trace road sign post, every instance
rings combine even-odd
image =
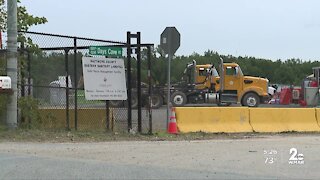
[[[180,34],[176,28],[174,27],[166,27],[164,31],[162,33],[160,39],[160,46],[164,53],[167,54],[168,54],[168,81],[167,100],[167,122],[166,124],[168,128],[168,124],[170,116],[170,110],[171,102],[170,93],[171,85],[170,81],[171,71],[171,63],[173,56],[177,50],[180,46]]]

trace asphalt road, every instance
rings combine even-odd
[[[320,138],[318,134],[305,135],[307,134],[287,135],[274,135],[262,136],[246,139],[222,139],[198,141],[135,141],[88,143],[30,143],[26,142],[18,143],[0,143],[0,179],[319,179],[320,175],[319,167],[320,165]],[[289,158],[294,154],[289,154],[290,148],[296,148],[299,155],[300,161],[303,153],[303,160],[304,164],[289,164]]]

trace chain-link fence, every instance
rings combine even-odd
[[[125,42],[111,41],[50,34],[30,32],[20,32],[25,39],[32,40],[27,44],[20,44],[19,67],[19,96],[20,124],[36,124],[44,128],[60,128],[86,130],[86,129],[101,130],[109,129],[116,131],[129,131],[151,132],[151,111],[150,107],[151,83],[143,83],[139,86],[135,77],[139,71],[139,65],[136,55],[131,56],[131,47],[138,47]],[[126,101],[114,101],[86,100],[84,90],[84,86],[82,70],[82,56],[90,56],[89,51],[89,46],[114,46],[121,47],[126,50],[130,58],[123,56],[126,66],[130,60],[131,71],[126,74],[130,73],[132,79],[128,91],[131,91],[131,105]],[[137,104],[139,91],[141,101]],[[139,123],[142,128],[139,130]],[[150,48],[150,43],[146,47]],[[142,63],[147,64],[147,62]]]
[[[1,93],[0,94],[0,124],[4,124],[6,122],[2,122],[5,120],[6,113],[5,115],[6,110],[7,99],[7,97],[8,99],[7,94]],[[0,51],[0,76],[5,76],[6,74],[6,51]]]

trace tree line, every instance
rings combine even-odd
[[[245,75],[259,76],[268,78],[271,83],[294,85],[300,85],[303,79],[307,76],[312,73],[312,67],[319,66],[319,61],[316,60],[312,61],[304,61],[300,59],[273,60],[258,58],[248,56],[242,57],[236,57],[232,55],[222,55],[222,56],[226,62],[235,62],[240,65]],[[57,76],[65,75],[64,54],[60,53],[43,52],[41,53],[37,53],[33,56],[32,61],[31,75],[34,80],[35,84],[43,85],[47,85],[58,78]],[[176,82],[180,80],[187,63],[192,62],[192,60],[196,60],[198,64],[206,64],[208,63],[218,65],[220,61],[218,53],[209,49],[202,55],[196,53],[186,56],[177,56],[173,59],[171,69],[171,76],[172,82]],[[153,50],[151,64],[152,69],[151,73],[154,84],[164,85],[167,81],[167,60],[158,46]],[[40,17],[29,14],[26,8],[20,4],[20,0],[18,0],[18,29],[25,31],[29,29],[32,26],[46,23],[47,19],[44,17]],[[6,31],[6,14],[5,1],[0,1],[0,31]],[[31,41],[33,40],[22,35],[24,34],[19,34],[18,40],[22,46],[36,49],[39,47]],[[142,80],[147,82],[147,71],[146,52],[145,50],[141,53],[144,60],[142,63]],[[0,60],[0,74],[5,76],[6,62],[4,56],[1,55]],[[27,74],[26,67],[25,58],[20,58],[20,63],[19,63],[21,75]],[[77,76],[80,77],[82,73],[82,67],[81,62],[78,61],[76,66],[77,68]],[[133,66],[132,70],[133,78],[136,73],[136,62],[133,58],[132,62]],[[74,72],[73,60],[68,63],[71,66],[70,71],[71,76],[73,76]],[[78,60],[81,60],[82,53],[78,53]],[[74,57],[69,57],[70,60]]]
[[[239,64],[244,74],[247,75],[268,78],[271,84],[301,85],[303,79],[312,73],[312,68],[320,65],[320,61],[304,61],[300,59],[288,59],[283,61],[281,60],[271,61],[273,60],[251,57],[243,57],[241,56],[237,57],[230,55],[219,55],[216,51],[208,50],[202,55],[195,53],[188,56],[175,56],[171,63],[171,79],[173,83],[180,81],[184,70],[187,64],[196,59],[197,64],[214,64],[217,68],[220,62],[220,57],[224,58],[224,62],[234,62]],[[58,76],[62,76],[65,75],[65,58],[63,53],[54,53],[47,52],[32,56],[31,75],[34,80],[35,84],[42,85],[49,85],[50,82],[57,80]],[[160,56],[156,49],[152,54],[151,65],[151,72],[153,84],[164,85],[167,83],[167,75],[168,69],[167,67],[168,59],[161,55]],[[145,53],[142,51],[142,61],[141,65],[142,81],[147,82],[147,63]],[[77,74],[78,80],[82,75],[82,67],[81,58],[83,55],[80,51],[77,55],[78,62],[77,63]],[[69,55],[69,71],[73,81],[74,67],[73,55]],[[136,60],[132,58],[132,78],[136,80]]]
[[[216,51],[208,50],[202,55],[195,53],[189,56],[177,56],[173,59],[172,64],[171,77],[173,82],[175,81],[179,81],[185,67],[188,62],[192,62],[192,60],[196,60],[198,64],[213,64],[218,67],[220,60],[219,56],[221,56],[224,60],[224,62],[234,62],[239,64],[244,74],[247,75],[260,77],[264,77],[269,79],[270,83],[277,84],[295,85],[300,86],[304,78],[312,73],[312,68],[320,66],[320,61],[304,61],[300,59],[296,59],[278,60],[274,61],[267,59],[258,58],[252,57],[247,56],[243,57],[242,56],[236,57],[232,55],[220,55]],[[158,58],[154,56],[152,60],[152,74],[154,79],[156,83],[162,84],[166,83],[167,59],[162,56],[158,57]]]

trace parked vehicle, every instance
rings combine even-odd
[[[240,103],[244,106],[255,107],[266,100],[270,98],[268,94],[268,79],[258,77],[246,76],[242,73],[240,66],[236,63],[223,63],[223,59],[221,57],[221,62],[219,66],[220,76],[217,70],[213,64],[197,65],[195,60],[187,65],[181,82],[172,86],[171,91],[171,102],[173,106],[183,106],[188,103],[216,103],[219,105],[229,105],[233,103]]]
[[[151,102],[151,106],[153,109],[157,109],[161,107],[164,103],[163,88],[161,87],[155,87],[157,86],[153,87],[152,88]],[[146,107],[147,106],[149,105],[149,99],[148,84],[142,82],[141,85],[141,92],[142,106]],[[133,108],[137,108],[138,106],[138,102],[137,89],[135,88],[132,89],[131,102],[131,107]],[[126,107],[127,105],[127,101],[118,101],[112,100],[114,101],[109,101],[111,107]]]
[[[222,57],[219,68],[220,76],[216,68],[213,64],[197,65],[195,60],[187,65],[180,82],[171,85],[170,91],[171,95],[170,99],[173,106],[183,106],[190,103],[194,104],[215,103],[221,106],[227,106],[236,103],[240,103],[244,106],[255,107],[261,103],[269,100],[270,98],[268,93],[269,87],[268,88],[269,83],[268,79],[259,77],[245,76],[237,63],[224,63]],[[156,86],[158,87],[153,87],[151,99],[153,108],[160,108],[166,101],[167,87]],[[148,101],[148,87],[145,83],[142,87],[142,99],[144,103],[143,105],[146,105]],[[137,108],[137,97],[136,90],[132,90],[132,107]],[[110,104],[115,107],[124,106],[127,101],[111,101]]]
[[[302,82],[301,87],[288,86],[288,87],[283,88],[282,87],[278,97],[279,99],[278,103],[282,105],[295,104],[299,104],[302,106],[307,106],[312,107],[319,106],[320,102],[319,100],[320,80],[320,67],[314,67],[313,69],[312,67],[313,73],[305,78]],[[275,101],[277,97],[275,97],[273,101],[270,102],[272,103],[276,103]]]

